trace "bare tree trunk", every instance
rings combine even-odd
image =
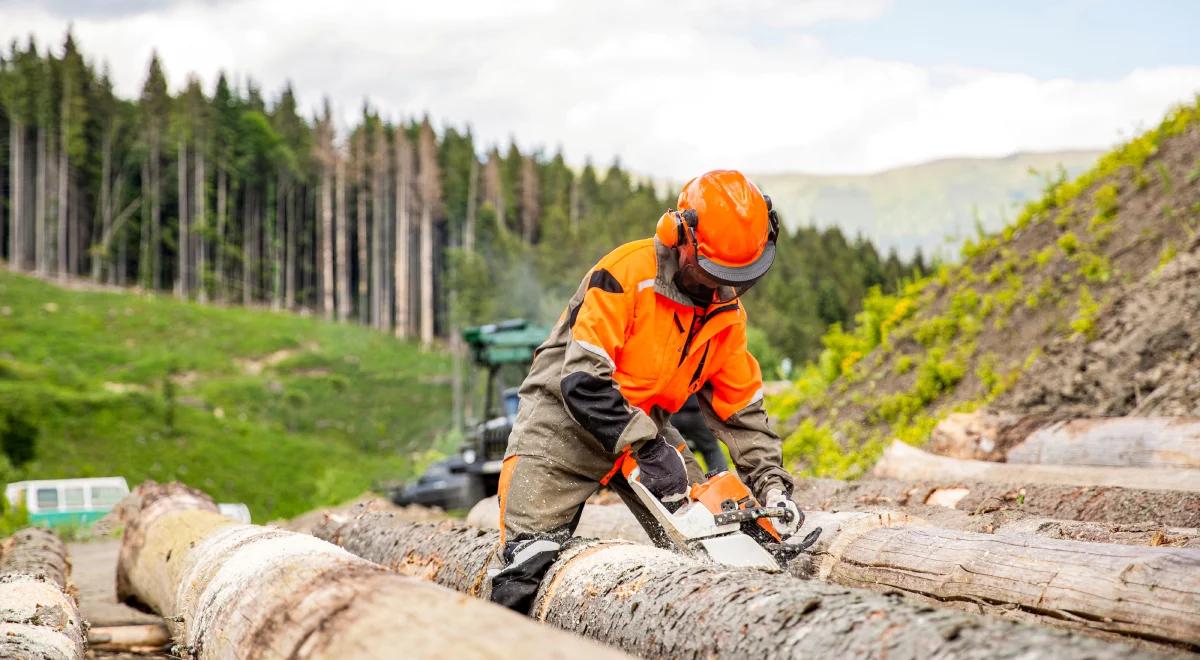
[[[206,185],[205,158],[198,143],[194,155],[194,183],[195,225],[197,257],[196,264],[196,276],[197,298],[201,304],[208,301],[206,276],[207,258],[207,239],[205,235],[207,227],[206,208]]]
[[[1200,420],[1185,418],[1151,418],[1126,417],[1118,418],[1077,419],[1055,423],[1037,430],[1021,443],[1008,451],[1007,462],[1017,464],[1072,465],[1154,468],[1200,468]]]
[[[803,510],[840,510],[887,507],[945,507],[978,515],[1004,511],[1018,511],[1028,515],[1065,520],[1091,521],[1118,524],[1144,524],[1151,517],[1160,524],[1175,527],[1200,527],[1200,493],[1098,486],[1070,486],[1024,482],[1004,484],[950,479],[942,481],[900,481],[888,479],[867,479],[850,482],[814,479],[798,481],[792,497]]]
[[[144,604],[165,617],[175,641],[194,658],[310,658],[463,657],[467,658],[526,657],[621,658],[616,651],[538,625],[521,616],[417,579],[397,575],[308,535],[235,522],[220,515],[211,499],[177,484],[158,485],[148,481],[123,502],[126,526],[118,566],[118,597]]]
[[[10,140],[9,144],[10,160],[10,205],[9,261],[13,268],[19,271],[25,268],[24,254],[26,218],[24,212],[24,163],[25,159],[24,146],[24,125],[14,117],[10,117]]]
[[[242,299],[243,305],[250,305],[254,298],[255,274],[256,265],[254,239],[254,206],[253,202],[254,191],[248,186],[243,194],[243,238],[242,249],[243,253],[242,266]]]
[[[4,611],[4,621],[0,625],[0,658],[52,658],[79,659],[84,657],[84,621],[67,583],[70,566],[65,545],[57,535],[43,528],[29,528],[18,531],[2,542],[0,564],[0,598]]]
[[[177,251],[178,269],[175,291],[178,298],[187,300],[190,296],[190,253],[191,237],[189,212],[187,150],[184,138],[180,136],[178,140],[177,171],[178,209],[179,221],[179,235]]]
[[[320,291],[322,313],[327,320],[334,319],[334,271],[333,198],[332,190],[334,174],[329,162],[325,161],[322,165],[322,169],[319,193],[321,210],[321,222],[319,239],[321,258],[318,287]],[[336,158],[336,155],[331,153],[329,158]]]
[[[37,128],[36,158],[37,164],[35,208],[35,271],[40,275],[45,275],[49,268],[49,248],[47,218],[48,179],[47,136],[45,128],[39,124]]]
[[[385,250],[383,229],[385,225],[384,208],[386,173],[386,137],[384,130],[376,130],[374,152],[371,159],[371,197],[372,201],[371,220],[371,238],[372,242],[370,254],[371,270],[370,322],[373,328],[385,330],[382,310],[383,306],[384,281],[383,258]]]
[[[882,478],[903,479],[954,479],[1016,483],[1023,482],[1076,485],[1105,485],[1149,489],[1164,489],[1200,492],[1200,470],[1171,468],[1132,468],[1043,465],[1024,465],[952,458],[930,454],[899,441],[894,441],[873,469],[874,476]]]
[[[463,252],[470,254],[474,252],[475,246],[475,240],[478,190],[479,166],[477,158],[472,154],[469,170],[468,183],[468,194],[463,239]]]
[[[70,233],[70,226],[68,220],[70,205],[69,187],[70,181],[70,166],[68,158],[65,132],[66,126],[64,119],[59,139],[57,177],[57,189],[56,200],[57,220],[56,231],[57,235],[55,255],[56,259],[56,271],[60,279],[66,279],[70,272],[70,255],[69,251]]]
[[[139,285],[151,289],[151,220],[153,209],[154,199],[153,195],[149,162],[144,160],[141,166],[141,176],[142,198],[148,201],[142,205],[142,218],[140,235],[140,256],[137,262]]]
[[[273,210],[269,211],[270,215],[267,233],[271,283],[271,308],[277,311],[281,309],[283,296],[282,288],[283,264],[281,251],[283,247],[280,235],[282,219],[285,211],[284,206],[285,189],[288,185],[282,172],[278,172],[274,189],[274,202]]]
[[[433,274],[433,222],[431,205],[423,202],[420,221],[420,301],[421,305],[420,314],[420,337],[423,346],[428,347],[432,345],[434,337]]]
[[[161,289],[163,284],[162,273],[162,265],[163,261],[161,232],[162,222],[162,194],[161,161],[161,142],[157,128],[152,132],[150,156],[151,198],[150,258],[151,290]]]
[[[367,249],[367,205],[366,184],[367,176],[366,139],[361,131],[356,139],[358,143],[357,156],[358,161],[355,165],[356,191],[355,195],[357,226],[356,236],[357,258],[358,265],[355,307],[360,325],[367,325],[369,321],[368,280],[369,275]]]
[[[1043,536],[1051,538],[1096,543],[1113,543],[1127,545],[1159,547],[1163,546],[1192,548],[1200,550],[1200,528],[1171,527],[1152,521],[1131,525],[1120,525],[1081,521],[1067,521],[1033,517],[1025,517],[996,525],[991,532],[997,534],[1022,534]]]
[[[575,542],[567,548],[551,568],[532,607],[532,618],[587,636],[592,636],[641,657],[798,657],[820,654],[832,657],[874,657],[885,653],[890,658],[986,658],[1041,654],[1058,658],[1124,658],[1133,651],[1129,647],[1069,633],[905,602],[895,597],[771,573],[704,564],[661,549],[618,542]],[[455,523],[409,524],[380,513],[367,513],[347,519],[327,519],[313,534],[343,546],[352,553],[410,575],[418,575],[467,594],[483,595],[489,584],[486,573],[499,535]]]
[[[394,275],[395,321],[395,335],[400,338],[407,338],[411,333],[410,289],[411,221],[411,194],[413,183],[413,152],[411,143],[401,128],[397,131],[396,144],[395,238]]]
[[[227,175],[224,167],[219,164],[217,168],[216,233],[214,240],[214,296],[219,301],[224,301],[226,297],[226,280],[224,268],[225,234],[227,211]]]
[[[346,205],[346,160],[344,155],[338,154],[336,165],[337,250],[337,316],[339,321],[348,321],[351,313],[349,252],[349,241],[350,235]]]
[[[100,241],[92,241],[102,249],[96,250],[92,258],[91,271],[91,278],[98,283],[104,275],[104,264],[108,264],[107,272],[111,274],[113,257],[108,252],[108,246],[102,244],[102,240],[109,237],[113,218],[113,201],[111,197],[111,167],[113,143],[113,131],[110,118],[110,124],[105,128],[101,152],[101,179],[99,185],[99,211],[101,219]]]
[[[296,300],[296,276],[297,252],[299,248],[298,229],[300,219],[297,209],[297,189],[291,188],[286,199],[287,211],[283,224],[285,256],[284,283],[284,308],[290,310],[295,308]]]

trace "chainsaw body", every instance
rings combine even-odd
[[[638,473],[635,461],[628,461],[622,470],[631,489],[648,514],[637,517],[657,545],[671,548],[683,554],[733,566],[757,567],[776,570],[785,568],[789,561],[813,544],[822,532],[819,528],[798,543],[790,543],[776,531],[771,522],[773,518],[789,519],[792,513],[785,508],[762,506],[735,473],[728,471],[710,473],[705,482],[692,485],[686,504],[673,513],[637,479]],[[803,517],[796,525],[802,525]]]

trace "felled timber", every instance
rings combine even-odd
[[[816,576],[845,586],[900,590],[942,602],[973,602],[979,610],[1000,614],[1018,613],[1050,623],[1200,648],[1200,550],[1095,543],[1000,531],[995,535],[931,527],[901,512],[853,512],[809,514],[805,530],[821,525],[826,531],[814,550]]]
[[[156,624],[147,624],[112,626],[96,627],[89,629],[87,638],[89,649],[96,650],[125,651],[140,652],[143,650],[162,649],[170,642],[170,634],[165,625],[158,623]]]
[[[885,451],[871,473],[876,477],[906,480],[945,479],[1000,482],[1028,482],[1049,484],[1113,486],[1149,489],[1159,489],[1200,492],[1200,470],[1169,468],[1103,467],[1027,464],[1023,465],[951,458],[928,453],[896,440]]]
[[[997,534],[1030,534],[1068,540],[1129,545],[1184,547],[1200,549],[1200,529],[1194,528],[1169,527],[1156,522],[1133,525],[1118,525],[1106,523],[1070,521],[1033,517],[1026,517],[997,525],[990,531]]]
[[[214,502],[202,493],[180,485],[146,483],[136,489],[124,511],[126,526],[118,571],[119,598],[135,600],[164,616],[175,640],[177,655],[200,658],[274,658],[509,657],[618,657],[617,653],[595,644],[536,624],[507,610],[461,596],[426,582],[400,576],[308,535],[235,522],[218,514]]]
[[[1007,451],[1008,463],[1030,464],[1189,469],[1200,468],[1200,419],[1159,417],[1155,418],[1133,417],[1077,419],[1055,423],[1036,430],[1026,440]]]
[[[23,659],[82,659],[84,652],[84,623],[74,599],[67,590],[67,579],[70,568],[65,545],[54,533],[42,528],[27,528],[17,532],[0,544],[0,657]]]
[[[598,639],[643,657],[798,657],[802,656],[918,658],[937,657],[976,658],[1035,656],[1063,658],[1151,656],[1155,653],[1064,631],[910,603],[896,593],[882,594],[752,569],[737,569],[700,562],[660,549],[621,541],[572,541],[548,573],[534,603],[532,617]],[[356,554],[403,573],[422,577],[475,596],[487,596],[486,573],[499,533],[451,521],[439,523],[406,523],[381,512],[328,520],[313,533]]]
[[[1048,518],[1130,525],[1144,524],[1153,521],[1166,526],[1190,528],[1200,527],[1200,493],[1101,486],[1068,486],[1025,482],[997,483],[950,479],[906,481],[890,479],[866,479],[850,482],[825,479],[799,480],[792,497],[802,509],[836,511],[904,507],[946,507],[974,515],[1008,511]]]

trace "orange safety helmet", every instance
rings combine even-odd
[[[678,198],[678,211],[669,211],[660,218],[655,236],[666,245],[683,249],[694,249],[696,263],[703,272],[719,283],[738,288],[746,288],[764,275],[773,263],[779,223],[769,199],[740,172],[732,170],[714,170],[686,182]]]

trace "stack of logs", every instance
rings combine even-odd
[[[120,509],[126,527],[118,569],[118,596],[162,615],[174,640],[174,654],[189,657],[619,657],[623,652],[645,657],[783,657],[820,653],[834,656],[1126,658],[1163,656],[1200,648],[1200,487],[1195,479],[1200,431],[1157,420],[1115,431],[1103,422],[1026,426],[1022,442],[991,435],[979,419],[952,418],[931,446],[946,455],[931,455],[902,445],[890,448],[871,478],[856,482],[807,481],[794,495],[807,514],[806,526],[826,529],[811,556],[792,565],[790,574],[712,565],[649,546],[620,505],[588,504],[580,531],[609,540],[574,539],[552,567],[527,619],[487,603],[488,571],[496,565],[495,505],[485,503],[464,522],[413,523],[368,508],[327,519],[310,535],[237,523],[223,517],[207,495],[177,484],[142,484]],[[61,596],[65,568],[10,566],[0,554],[0,588],[33,582],[57,588],[62,616],[5,611],[3,644],[59,643],[46,657],[79,657],[83,647],[79,616]],[[1089,481],[1088,470],[1157,471],[1162,478],[1133,487]],[[1147,427],[1172,443],[1148,441]]]

